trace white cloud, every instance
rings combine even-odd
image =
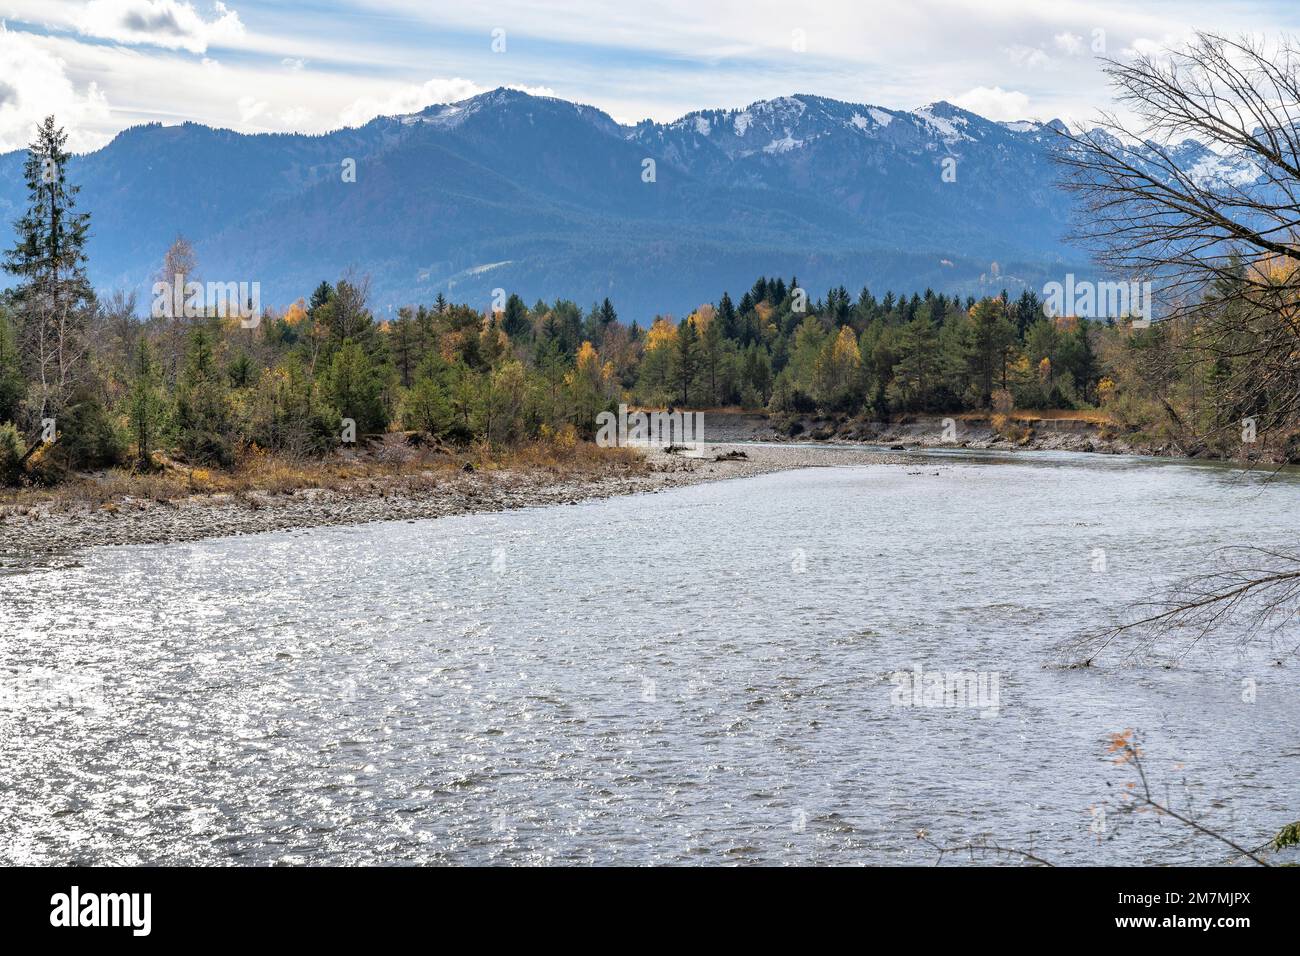
[[[1066,31],[1053,36],[1053,42],[1057,49],[1070,56],[1076,56],[1082,54],[1085,49],[1084,39],[1080,36]]]
[[[208,21],[188,2],[181,0],[91,0],[76,21],[77,29],[85,35],[131,44],[142,44],[197,53],[204,53],[209,45],[231,42],[243,36],[245,29],[238,14],[220,2],[215,3],[215,18]]]
[[[435,78],[418,85],[412,84],[399,87],[380,97],[363,97],[356,100],[340,112],[340,121],[346,126],[360,126],[376,116],[408,113],[415,112],[429,104],[455,102],[484,92],[484,88],[471,81],[457,77],[448,79]]]
[[[238,98],[237,105],[242,123],[246,125],[250,124],[268,111],[269,106],[266,102],[257,100],[252,94]]]
[[[1051,61],[1049,56],[1041,49],[1025,46],[1016,46],[1008,49],[1008,54],[1012,62],[1025,69],[1034,69],[1047,66]]]
[[[312,111],[303,107],[292,107],[282,112],[279,117],[280,122],[290,130],[301,130],[308,126],[314,115]]]
[[[111,121],[106,93],[92,80],[79,89],[68,76],[65,63],[34,43],[24,34],[8,30],[0,21],[0,63],[5,67],[0,73],[0,152],[25,147],[32,138],[35,125],[51,112],[68,132],[68,146],[75,152],[86,152],[102,145],[110,138],[107,133],[94,131]]]
[[[953,104],[992,120],[1009,120],[1022,119],[1028,115],[1029,99],[1027,95],[1018,91],[1007,91],[999,87],[976,87],[954,99]]]
[[[1142,37],[1138,37],[1132,41],[1130,45],[1125,47],[1122,52],[1125,57],[1149,56],[1156,57],[1161,55],[1167,46],[1167,42]]]
[[[360,126],[377,116],[414,113],[429,105],[456,102],[485,92],[489,89],[465,78],[432,78],[422,84],[412,84],[401,86],[379,97],[365,97],[357,99],[340,113],[340,122],[346,126]],[[548,87],[531,87],[512,85],[511,89],[519,89],[536,96],[555,96],[554,91]]]
[[[704,4],[694,0],[663,0],[650,6],[579,0],[492,0],[492,19],[485,22],[480,5],[423,0],[337,0],[329,17],[310,17],[284,4],[215,6],[207,0],[0,0],[9,27],[58,60],[79,101],[75,108],[49,98],[85,142],[144,121],[195,121],[222,127],[322,132],[343,122],[361,124],[377,114],[408,112],[512,82],[555,90],[625,119],[672,120],[701,107],[734,107],[799,91],[894,109],[944,99],[964,89],[971,108],[1024,119],[1024,103],[1032,102],[1037,118],[1089,119],[1114,103],[1093,51],[1122,55],[1173,39],[1172,21],[1234,34],[1251,29],[1300,30],[1300,5],[1277,6],[1266,17],[1248,7],[1204,0],[1176,0],[1180,15],[1173,21],[1167,8],[1122,0],[907,0],[816,0],[793,12],[789,0]],[[18,61],[0,55],[0,99],[29,87]],[[490,26],[509,28],[508,54],[490,55]],[[806,30],[807,52],[791,50],[791,28]],[[1097,25],[1104,24],[1107,50],[1094,50]],[[443,78],[425,82],[432,61]],[[199,66],[204,53],[222,65]],[[248,28],[231,7],[244,9]],[[237,104],[248,96],[253,113]]]

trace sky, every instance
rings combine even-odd
[[[38,119],[54,112],[77,153],[99,148],[123,129],[146,122],[177,123],[188,120],[249,132],[321,132],[509,86],[597,106],[621,122],[673,120],[695,109],[742,107],[757,100],[803,92],[900,110],[944,99],[997,121],[1022,119],[1084,121],[1111,105],[1100,57],[1123,59],[1183,42],[1194,29],[1269,36],[1300,32],[1300,4],[1292,0],[1141,0],[662,0],[355,0],[331,3],[314,0],[191,2],[184,0],[0,0],[0,152],[25,146]]]

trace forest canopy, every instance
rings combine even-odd
[[[815,296],[793,277],[760,277],[735,300],[727,289],[686,316],[621,316],[610,297],[585,308],[565,298],[528,304],[519,294],[501,295],[497,307],[483,310],[437,298],[376,316],[365,276],[321,282],[285,308],[266,307],[252,322],[214,310],[159,315],[122,292],[96,296],[86,282],[84,245],[91,214],[76,208],[75,159],[65,151],[66,136],[50,116],[38,129],[26,166],[30,202],[3,263],[15,282],[0,299],[0,482],[54,481],[71,470],[120,465],[151,469],[158,454],[205,466],[230,467],[252,449],[297,457],[325,455],[352,441],[399,429],[451,447],[479,442],[495,447],[564,435],[591,440],[599,413],[624,402],[644,407],[731,408],[767,412],[779,419],[815,415],[883,422],[922,413],[1078,409],[1102,413],[1115,427],[1199,448],[1213,435],[1228,454],[1240,420],[1253,412],[1236,399],[1233,357],[1207,356],[1181,365],[1164,360],[1181,343],[1237,305],[1225,275],[1194,313],[1140,329],[1124,315],[1103,320],[1048,314],[1033,290],[976,299],[930,290],[901,294],[835,287]],[[159,261],[158,278],[168,285],[202,281],[202,266],[188,241],[179,236]],[[1293,419],[1264,416],[1265,424],[1293,455]],[[1236,264],[1243,277],[1261,265]]]

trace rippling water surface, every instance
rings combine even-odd
[[[565,507],[221,539],[194,544],[99,549],[0,578],[0,860],[10,863],[932,863],[917,829],[943,844],[990,837],[1064,863],[1222,862],[1227,849],[1158,818],[1114,814],[1116,792],[1133,777],[1105,751],[1107,733],[1136,728],[1160,792],[1254,847],[1300,814],[1300,679],[1286,636],[1248,653],[1223,643],[1193,651],[1174,669],[1115,658],[1089,669],[1061,669],[1062,645],[1188,569],[1219,544],[1295,544],[1300,485],[1219,467],[1073,455],[1002,457],[926,454],[910,465],[813,469]],[[914,669],[997,673],[998,709],[895,706],[892,673]]]

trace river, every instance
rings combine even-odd
[[[1242,650],[1232,632],[1202,643],[1169,667],[1168,655],[1132,659],[1120,644],[1089,668],[1067,668],[1076,636],[1112,622],[1225,544],[1295,544],[1300,481],[1221,466],[1088,455],[923,452],[910,464],[807,469],[592,502],[495,514],[276,533],[175,545],[99,548],[0,577],[0,860],[6,863],[170,864],[591,863],[932,864],[938,845],[996,841],[1065,864],[1220,863],[1231,850],[1167,818],[1119,813],[1120,792],[1135,774],[1106,749],[1109,733],[1135,730],[1158,795],[1253,848],[1300,815],[1300,701],[1295,629]],[[971,676],[967,698],[945,707],[898,688],[914,673]]]

